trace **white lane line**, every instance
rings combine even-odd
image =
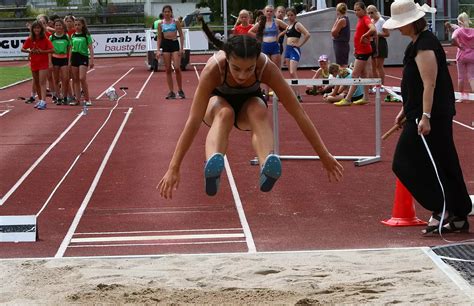
[[[32,80],[32,77],[31,77],[24,79],[8,85],[1,87],[0,90],[6,89],[20,84],[28,81]]]
[[[16,99],[9,99],[11,100],[6,100],[0,101],[0,103],[5,103],[12,102]]]
[[[0,117],[2,117],[6,114],[12,110],[10,109],[8,110],[0,110]]]
[[[65,180],[76,164],[77,162],[80,158],[88,149],[106,125],[111,117],[114,111],[118,106],[120,101],[127,93],[125,91],[124,94],[118,98],[116,102],[114,107],[110,110],[108,115],[102,124],[82,151],[78,154],[73,162],[69,168],[61,179],[55,187],[45,202],[42,207],[36,215],[37,218],[47,206],[53,197],[56,192]]]
[[[70,242],[73,243],[79,243],[102,242],[108,242],[131,241],[136,241],[159,240],[182,240],[205,239],[212,239],[235,238],[243,238],[245,237],[243,233],[230,233],[228,234],[204,234],[172,235],[162,235],[140,236],[133,236],[111,237],[100,237],[78,238],[72,238]]]
[[[452,121],[457,124],[467,128],[471,130],[474,130],[474,127],[471,127],[463,123],[459,122],[455,120]]]
[[[135,99],[139,99],[141,95],[147,84],[153,75],[154,72],[152,71],[141,88],[138,93],[136,97],[135,98]]]
[[[89,70],[88,69],[87,74],[88,74],[94,71],[96,69],[94,68]]]
[[[106,92],[108,88],[112,87],[118,83],[120,81],[134,69],[134,67],[131,68],[115,82],[106,88],[106,90],[104,90],[97,98],[96,96],[96,100],[100,99]]]
[[[243,229],[241,228],[223,228],[221,229],[192,229],[172,230],[168,230],[146,231],[130,231],[122,232],[124,231],[118,232],[93,232],[77,233],[73,234],[76,236],[79,235],[105,235],[126,234],[143,234],[148,233],[146,234],[153,233],[168,233],[189,232],[195,232],[216,231],[240,231]]]
[[[238,214],[240,222],[242,226],[245,236],[247,244],[248,249],[248,253],[255,253],[257,252],[255,244],[251,230],[247,220],[245,214],[238,190],[234,179],[232,173],[227,157],[228,156],[224,156],[225,166],[226,172],[229,182],[234,200]],[[197,70],[196,66],[194,66],[195,72],[199,82],[200,76]]]
[[[246,243],[245,240],[225,240],[223,241],[206,241],[186,242],[164,243],[136,243],[114,244],[94,244],[70,245],[69,248],[91,248],[112,247],[126,247],[149,246],[160,246],[183,245],[196,245],[219,244],[223,244],[242,243]]]
[[[235,181],[233,177],[231,169],[228,161],[227,156],[224,157],[226,173],[228,178],[234,200],[238,214],[245,236],[249,253],[257,253],[256,248],[252,233],[251,232],[250,227],[247,221],[243,207],[237,188]]]
[[[77,228],[87,206],[97,186],[101,176],[116,144],[129,118],[133,108],[129,108],[129,109],[110,146],[106,154],[86,195],[70,227],[59,248],[56,254],[55,253],[55,258],[62,258],[74,233]]]
[[[438,256],[431,248],[426,247],[421,249],[441,270],[441,271],[445,273],[450,280],[456,284],[458,288],[470,298],[474,301],[474,292],[469,284],[452,268],[442,260]]]
[[[402,78],[391,75],[386,74],[385,76],[388,77],[393,78],[398,80],[402,80]]]
[[[61,134],[43,153],[30,167],[15,184],[4,196],[4,197],[0,199],[0,206],[4,205],[4,204],[8,199],[24,181],[29,175],[38,165],[49,153],[64,137],[73,127],[81,118],[83,116],[79,113],[76,118]]]

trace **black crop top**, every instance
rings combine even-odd
[[[296,21],[293,25],[288,27],[286,32],[286,36],[289,37],[293,37],[300,38],[301,36],[301,32],[299,32],[296,30],[296,26],[297,22]]]

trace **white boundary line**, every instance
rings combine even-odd
[[[32,77],[29,78],[25,79],[24,79],[11,84],[5,86],[0,88],[0,90],[2,90],[7,89],[16,85],[18,85],[25,82],[32,80]]]
[[[163,235],[141,236],[124,236],[102,237],[96,237],[74,238],[71,239],[70,243],[78,243],[101,242],[115,242],[136,241],[159,240],[181,240],[204,239],[211,239],[234,238],[244,238],[244,233],[228,233],[226,234],[196,234],[174,235]]]
[[[7,113],[11,111],[11,109],[6,110],[0,111],[0,117],[2,117],[7,114]]]
[[[96,96],[96,100],[100,99],[106,92],[108,88],[112,87],[118,83],[120,81],[134,69],[136,67],[132,67],[115,82],[109,86],[97,97]]]
[[[232,172],[226,155],[224,158],[226,172],[229,182],[234,200],[242,228],[243,229],[248,249],[248,253],[255,253],[257,252],[254,240],[253,241],[253,236],[251,232],[250,227],[247,221],[244,210],[242,204]]]
[[[436,265],[440,270],[446,274],[451,281],[455,283],[457,287],[471,299],[474,300],[474,293],[473,289],[454,269],[448,265],[435,253],[428,247],[420,248]]]
[[[386,74],[385,76],[388,77],[393,78],[398,80],[402,80],[402,78],[391,75]]]
[[[127,122],[133,108],[129,108],[123,120],[121,125],[118,130],[104,158],[84,199],[80,206],[72,223],[57,252],[54,258],[59,258],[63,257],[66,250],[71,239],[75,232],[91,198],[99,182],[101,176],[116,144]]]
[[[471,127],[463,123],[459,122],[455,120],[452,121],[457,124],[467,128],[471,130],[474,130],[474,127]]]
[[[194,245],[217,244],[225,244],[240,243],[244,244],[246,242],[243,240],[222,240],[220,241],[206,241],[184,242],[161,243],[136,243],[114,244],[99,244],[77,245],[70,245],[69,248],[90,248],[111,247],[127,247],[150,246],[160,246],[183,245]]]
[[[218,231],[242,231],[242,228],[225,228],[221,229],[193,229],[171,230],[167,230],[145,231],[129,231],[123,232],[125,231],[115,232],[91,232],[77,233],[73,234],[76,236],[81,235],[106,235],[127,234],[135,234],[164,233],[168,233],[189,232],[197,232]]]
[[[11,98],[13,99],[0,101],[0,103],[6,103],[15,101],[15,99]]]
[[[16,190],[23,182],[29,175],[38,165],[49,153],[64,137],[73,127],[81,118],[83,116],[79,113],[76,118],[61,134],[43,153],[30,167],[14,185],[4,196],[4,197],[0,199],[0,206],[4,205],[4,204],[7,200]]]
[[[136,97],[135,98],[135,99],[139,99],[147,84],[153,75],[155,73],[152,71],[141,88],[138,93]]]

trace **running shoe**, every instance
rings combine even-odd
[[[300,103],[304,102],[303,101],[300,95],[297,95],[297,98],[299,102]]]
[[[175,99],[176,97],[175,93],[173,92],[169,92],[167,96],[166,95],[165,99]]]
[[[186,99],[185,94],[183,90],[179,90],[177,94],[178,97],[182,99],[185,99],[185,97]]]
[[[90,101],[86,101],[84,102],[85,106],[92,106],[92,102],[89,100]]]
[[[45,110],[46,108],[46,102],[44,101],[40,101],[37,106],[36,108],[39,110]]]
[[[366,99],[362,98],[353,102],[354,105],[364,105],[368,103],[369,103]]]
[[[35,103],[34,108],[38,108],[39,104],[40,106],[41,101],[39,101]]]
[[[208,160],[205,165],[204,169],[205,185],[205,190],[207,195],[212,196],[216,195],[219,188],[220,182],[220,177],[222,172],[224,168],[224,158],[223,154],[219,153],[214,153]]]
[[[76,106],[80,104],[78,100],[74,99],[72,99],[69,103],[70,106]]]
[[[35,102],[35,97],[32,96],[26,100],[25,101],[26,104],[31,104]]]
[[[263,192],[270,192],[276,182],[281,175],[282,171],[281,163],[280,159],[277,155],[273,154],[269,154],[265,160],[260,172],[259,185],[260,183],[260,190]]]
[[[334,103],[335,106],[350,106],[351,104],[351,102],[346,100],[344,97],[343,99],[342,99],[338,102]]]

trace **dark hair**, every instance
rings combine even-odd
[[[201,21],[203,31],[206,35],[209,40],[217,49],[222,50],[226,53],[226,58],[230,58],[231,56],[235,56],[241,58],[256,58],[260,55],[261,49],[261,45],[256,39],[251,37],[247,35],[238,35],[230,37],[227,41],[222,41],[216,38],[203,19],[202,16],[198,16],[198,20]]]
[[[354,5],[354,7],[357,6],[361,9],[365,11],[366,10],[366,6],[364,2],[360,1],[356,2]]]
[[[62,19],[58,18],[59,19],[55,19],[54,24],[55,25],[57,24],[55,23],[60,23],[63,28],[63,31],[67,31],[67,27],[65,23]]]
[[[173,10],[171,5],[164,5],[162,9],[162,11],[163,13],[165,9],[169,9],[171,12],[172,14],[173,12]]]
[[[415,34],[418,34],[422,32],[426,27],[427,26],[427,22],[425,18],[423,17],[422,17],[411,24],[413,24],[413,26]]]
[[[266,24],[266,16],[263,14],[259,16],[257,20],[258,26],[256,35],[256,39],[259,41],[262,41],[263,39],[264,32]]]
[[[295,8],[291,7],[291,8],[286,9],[286,13],[291,12],[296,15],[297,15],[297,10]]]
[[[49,16],[49,20],[54,22],[55,20],[61,18],[56,14],[52,14],[54,15]]]
[[[87,25],[86,21],[84,17],[79,17],[74,20],[77,21],[81,22],[82,26],[82,34],[89,35],[90,35],[90,33],[87,27]]]
[[[254,38],[247,35],[237,35],[230,38],[224,43],[223,50],[226,54],[226,57],[229,58],[233,56],[246,59],[249,58],[258,58],[261,52],[261,44]]]
[[[36,20],[31,24],[30,31],[30,38],[33,40],[42,39],[46,37],[45,31],[45,27],[43,25],[40,21]],[[34,28],[35,28],[38,27],[41,29],[39,36],[37,38],[34,32]]]

